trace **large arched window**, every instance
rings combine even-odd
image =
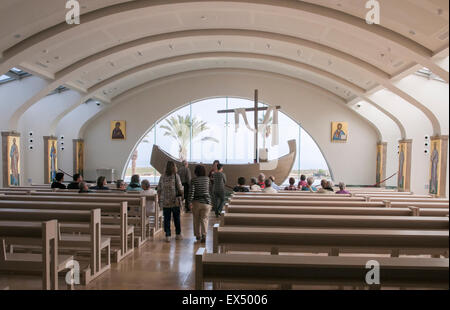
[[[159,174],[150,164],[151,153],[154,143],[175,157],[184,158],[190,161],[209,163],[217,159],[224,163],[249,163],[254,161],[254,137],[252,132],[247,128],[241,119],[239,128],[236,132],[234,114],[217,114],[218,110],[254,107],[254,103],[246,99],[226,97],[207,99],[190,103],[172,113],[155,124],[144,136],[137,146],[127,166],[124,176],[127,182],[133,173],[140,174],[142,179],[147,179],[152,183],[157,183],[159,179]],[[331,174],[326,161],[317,145],[308,133],[295,121],[284,113],[279,112],[279,146],[271,147],[271,133],[267,134],[265,139],[261,133],[258,140],[259,147],[268,148],[268,159],[274,159],[288,153],[289,149],[287,141],[293,139],[297,140],[297,157],[291,175],[298,180],[301,174],[312,175],[319,177],[331,178]],[[247,113],[248,122],[253,128],[254,120],[254,113]],[[258,117],[260,124],[264,118],[265,111],[259,111]],[[262,108],[266,104],[258,103]]]

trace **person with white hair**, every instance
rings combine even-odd
[[[318,192],[317,191],[317,189],[314,185],[313,187],[314,179],[313,177],[308,177],[307,180],[307,186],[302,189],[302,191]]]
[[[336,192],[336,194],[349,194],[351,193],[345,190],[346,186],[344,182],[340,182],[339,185],[339,191]]]

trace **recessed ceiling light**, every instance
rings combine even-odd
[[[443,13],[443,9],[439,8],[438,7],[437,13],[438,15],[442,15]]]
[[[61,58],[59,56],[55,56],[54,58],[55,60],[59,60]]]
[[[41,52],[44,53],[45,53],[45,54],[49,52],[47,51],[49,50],[45,49]]]
[[[332,65],[332,61],[330,60],[328,60],[328,65]]]
[[[265,46],[269,49],[272,47],[270,46],[272,45],[268,44]]]
[[[413,30],[411,30],[408,32],[412,35],[415,35],[417,33]]]
[[[302,55],[302,51],[299,49],[297,52],[297,53],[300,57]]]
[[[205,16],[201,16],[202,21],[203,20],[206,20],[208,18]]]
[[[14,37],[15,38],[17,39],[21,37],[21,35],[19,34],[15,34]]]
[[[173,49],[173,45],[171,44],[170,43],[169,47],[172,51]]]
[[[222,45],[222,41],[218,40],[220,41],[217,42],[219,46]]]
[[[142,52],[139,51],[137,52],[138,56],[143,56]]]

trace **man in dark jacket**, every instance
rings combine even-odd
[[[73,177],[73,182],[72,182],[68,185],[67,189],[80,189],[80,184],[83,180],[82,176],[79,174],[74,174]]]
[[[66,189],[66,186],[63,184],[62,183],[64,180],[64,174],[60,172],[58,173],[56,173],[55,179],[53,183],[51,184],[51,188],[54,189],[54,188],[61,189]]]

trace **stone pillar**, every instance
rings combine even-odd
[[[399,159],[398,182],[398,191],[403,192],[409,192],[411,189],[411,169],[412,147],[412,140],[399,140]]]
[[[84,157],[85,153],[84,140],[82,139],[73,139],[73,174],[80,174],[84,177]]]
[[[446,193],[446,183],[447,165],[447,161],[448,136],[435,136],[431,138],[430,153],[430,166],[429,189],[429,193],[438,197],[445,197]]]
[[[58,172],[58,142],[57,137],[51,136],[43,136],[44,142],[44,184],[48,184],[52,183],[56,173]]]
[[[3,174],[2,179],[4,187],[16,186],[20,186],[21,184],[21,152],[20,133],[14,132],[2,132],[2,170]]]
[[[377,145],[376,167],[376,187],[380,187],[385,186],[385,182],[381,183],[386,177],[386,169],[387,147],[387,142],[378,142]]]

